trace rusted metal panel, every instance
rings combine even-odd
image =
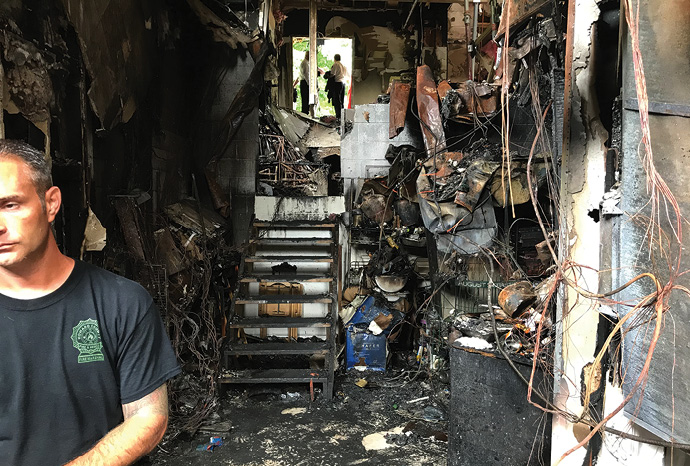
[[[444,99],[447,93],[447,92],[451,90],[452,88],[448,81],[444,80],[439,83],[437,90],[439,95],[439,99]]]
[[[484,116],[494,114],[498,109],[498,99],[499,95],[497,87],[486,84],[477,84],[471,83],[471,87],[468,88],[471,98],[468,106],[470,111],[475,114]]]
[[[688,2],[664,2],[662,6],[654,2],[639,2],[639,45],[644,67],[644,76],[649,102],[649,122],[654,166],[674,196],[684,218],[690,210],[690,169],[685,155],[690,148],[690,120],[682,114],[687,112],[688,98],[687,70],[690,65],[690,57],[686,52],[690,46],[690,10]],[[687,253],[690,243],[687,235],[679,235],[672,209],[663,207],[667,200],[663,198],[658,219],[651,211],[647,185],[650,174],[640,162],[641,116],[635,108],[638,97],[630,35],[625,31],[622,37],[622,95],[624,107],[622,114],[621,210],[646,219],[642,225],[623,216],[615,218],[612,249],[614,278],[611,289],[623,284],[642,271],[652,270],[664,285],[690,285],[687,276],[676,272],[690,269],[690,260]],[[690,377],[690,355],[685,346],[690,334],[690,311],[687,298],[680,293],[670,295],[664,317],[666,323],[654,351],[643,394],[635,386],[635,381],[643,374],[654,322],[645,318],[638,318],[639,324],[624,326],[622,358],[623,390],[625,395],[635,393],[623,411],[636,423],[663,439],[686,443],[690,442],[690,388],[686,382]],[[656,291],[654,285],[645,282],[619,293],[620,301],[637,302],[642,296]],[[650,246],[658,240],[649,237],[649,224],[667,238],[662,249]],[[673,257],[673,271],[655,264],[660,257]],[[621,318],[631,312],[629,307],[619,305],[617,310]],[[642,270],[634,270],[629,264],[640,265]],[[672,103],[676,108],[670,107],[661,103]]]
[[[553,3],[551,0],[513,0],[510,4],[510,28],[518,27],[532,16],[538,12],[544,7]],[[496,40],[502,38],[505,33],[506,27],[505,21],[501,21],[497,31]],[[502,18],[506,18],[507,12],[503,11]]]
[[[416,94],[418,105],[419,116],[422,122],[422,130],[425,146],[428,152],[434,154],[444,149],[446,145],[445,137],[440,112],[437,89],[430,66],[424,65],[417,68]]]
[[[442,107],[444,112],[444,116],[465,122],[469,122],[473,121],[473,115],[488,117],[493,115],[500,109],[499,98],[499,89],[496,85],[482,84],[478,84],[471,81],[468,81],[459,85],[457,89],[449,89],[446,93],[447,99],[442,102]],[[439,85],[439,96],[440,94],[441,85]]]
[[[393,83],[390,95],[390,105],[389,109],[390,113],[389,126],[389,138],[393,138],[399,135],[402,131],[404,129],[411,87],[410,84],[397,81]]]

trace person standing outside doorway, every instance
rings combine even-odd
[[[309,94],[309,75],[310,71],[309,56],[309,51],[307,50],[303,59],[300,64],[299,82],[301,99],[301,112],[308,115],[310,113]],[[323,74],[323,70],[317,67],[317,76],[321,76]],[[293,86],[297,84],[297,79],[293,85]],[[317,91],[318,89],[318,82],[317,84]]]
[[[342,63],[340,54],[334,54],[334,62],[330,70],[330,74],[334,82],[333,96],[333,104],[337,120],[340,120],[341,116],[341,112],[343,107],[345,94],[345,83],[347,76],[347,69]]]
[[[309,114],[309,51],[306,51],[304,58],[300,64],[300,82],[299,80],[301,99],[302,99],[301,108],[302,113]]]

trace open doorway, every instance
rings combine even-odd
[[[343,108],[350,108],[352,92],[352,62],[353,58],[352,39],[346,38],[326,38],[317,40],[317,67],[324,72],[331,68],[336,54],[340,55],[341,61],[347,71],[345,79],[345,97],[343,103]],[[295,37],[292,42],[293,52],[292,68],[293,82],[296,97],[293,101],[293,110],[302,111],[302,93],[300,89],[300,66],[309,48],[309,39],[305,37]],[[326,80],[321,72],[317,79],[319,99],[314,108],[314,116],[318,118],[335,114],[334,108],[326,93]]]

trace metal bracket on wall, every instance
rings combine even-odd
[[[648,101],[648,113],[655,114],[684,117],[686,118],[690,118],[690,105],[686,104]],[[626,110],[639,111],[638,99],[626,99],[624,107]]]

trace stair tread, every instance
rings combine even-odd
[[[219,378],[220,383],[240,383],[253,382],[258,383],[299,382],[312,380],[321,383],[328,380],[328,376],[327,371],[322,370],[302,369],[258,369],[254,370],[232,371],[223,375]]]
[[[324,255],[320,256],[288,256],[284,255],[276,256],[271,256],[267,255],[265,256],[249,256],[245,257],[245,262],[292,262],[333,262],[333,257]]]
[[[322,282],[330,282],[334,280],[334,277],[327,275],[287,275],[257,274],[243,276],[239,281],[246,282],[299,282],[303,281]]]
[[[272,316],[262,316],[260,317],[242,317],[228,324],[232,328],[287,328],[310,327],[331,327],[331,319],[328,317],[294,317]]]
[[[266,304],[299,303],[330,303],[334,300],[331,296],[323,295],[298,295],[276,294],[274,295],[237,296],[235,300],[235,304]]]
[[[261,245],[268,245],[285,246],[294,245],[317,246],[330,246],[334,242],[332,238],[315,238],[260,238],[252,239],[251,242]]]
[[[331,222],[299,220],[300,221],[278,221],[274,222],[264,221],[255,221],[252,226],[259,228],[333,228],[337,225]]]
[[[322,352],[328,352],[330,345],[326,342],[275,342],[247,343],[247,344],[236,342],[234,345],[230,344],[224,352],[229,355],[263,355],[286,354],[310,354]]]

